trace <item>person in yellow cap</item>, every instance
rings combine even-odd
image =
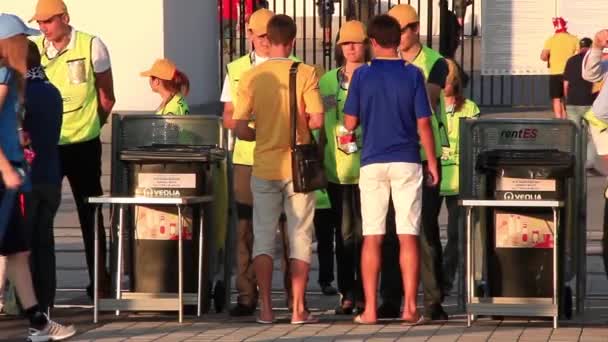
[[[456,62],[450,59],[446,59],[449,69],[444,93],[441,98],[440,109],[444,116],[450,145],[442,148],[441,162],[442,168],[442,177],[440,187],[441,201],[445,201],[448,212],[447,243],[443,252],[442,277],[442,287],[444,294],[451,291],[459,260],[458,248],[460,239],[458,226],[459,212],[458,202],[459,198],[459,162],[460,122],[460,118],[476,118],[481,114],[478,106],[472,101],[464,97],[464,91],[460,71]]]
[[[60,136],[59,147],[63,178],[67,177],[70,183],[78,212],[83,237],[90,282],[93,283],[94,229],[98,229],[100,239],[99,243],[100,295],[104,297],[109,291],[109,277],[106,270],[106,236],[103,223],[103,217],[99,214],[98,226],[94,228],[95,216],[94,207],[86,202],[86,198],[103,195],[101,183],[101,149],[100,133],[115,103],[110,57],[106,46],[98,37],[78,30],[71,26],[67,7],[62,0],[39,0],[31,21],[37,22],[44,36],[35,41],[42,54],[41,63],[51,83],[59,89],[63,99],[63,119]],[[92,285],[87,288],[88,296],[93,298]]]
[[[437,157],[441,156],[442,146],[447,145],[446,131],[440,116],[439,103],[441,92],[444,87],[448,73],[448,66],[446,60],[436,51],[422,44],[419,37],[420,25],[418,15],[415,9],[411,5],[402,4],[392,7],[387,14],[399,21],[402,30],[399,52],[402,59],[417,66],[422,72],[425,78],[427,91],[434,114],[431,118],[431,122],[435,144],[435,153]],[[439,230],[438,217],[441,205],[439,187],[430,185],[425,181],[423,186],[422,203],[422,225],[420,235],[421,278],[424,291],[424,316],[426,320],[447,320],[448,317],[441,305],[444,296],[441,290],[441,243],[439,237]],[[385,262],[382,269],[382,281],[381,292],[383,301],[378,311],[379,317],[398,317],[402,290],[399,280],[397,269]],[[421,157],[425,170],[428,166],[425,153],[421,149]],[[394,239],[395,235],[387,235],[387,240]],[[394,254],[396,250],[392,249],[384,252]]]
[[[344,127],[344,106],[350,81],[356,69],[371,59],[371,51],[363,22],[353,20],[344,23],[339,32],[336,53],[340,66],[325,73],[321,78],[319,84],[325,107],[325,116],[321,139],[324,145],[324,165],[328,181],[328,192],[338,231],[336,235],[336,248],[338,287],[341,296],[340,305],[335,309],[336,314],[351,314],[355,311],[362,311],[364,300],[362,291],[360,258],[362,239],[360,193],[358,185],[361,154],[361,128],[351,132]]]
[[[245,316],[252,315],[255,311],[258,299],[257,285],[252,265],[253,227],[253,196],[250,187],[255,143],[236,139],[232,156],[233,170],[233,189],[237,210],[238,221],[237,226],[237,275],[236,284],[238,293],[237,304],[230,311],[230,316]],[[233,119],[234,109],[239,100],[237,93],[239,81],[245,73],[254,67],[263,63],[269,59],[269,44],[267,36],[267,24],[274,15],[272,11],[263,8],[256,11],[249,17],[247,32],[252,48],[251,52],[233,61],[227,65],[227,72],[224,82],[220,100],[224,103],[223,117],[224,127],[228,129],[235,129],[235,123]],[[286,259],[288,254],[288,244],[284,243],[283,251],[285,254],[283,259],[285,274],[285,288],[289,299],[290,297],[290,289],[289,264]],[[254,125],[252,119],[250,125]],[[283,224],[280,229],[284,229]]]
[[[155,114],[162,115],[189,115],[189,107],[185,98],[188,94],[190,89],[190,85],[188,77],[176,67],[174,63],[167,59],[158,59],[149,70],[142,72],[140,76],[149,77],[150,86],[153,92],[157,93],[161,96],[162,100]]]

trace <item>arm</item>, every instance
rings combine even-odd
[[[544,49],[541,51],[540,58],[541,60],[546,62],[549,61],[550,55],[550,51],[548,49]]]
[[[433,66],[429,73],[428,79],[426,83],[426,92],[428,96],[433,112],[437,112],[441,91],[445,86],[446,81],[449,71],[447,63],[445,59],[439,59]]]
[[[608,29],[600,31],[596,34],[592,47],[583,59],[583,66],[582,75],[585,80],[591,82],[601,82],[608,71],[608,63],[602,61],[602,49],[608,47]]]
[[[249,120],[234,120],[235,125],[234,128],[237,137],[242,140],[247,141],[255,141],[256,137],[256,132],[254,128],[249,127]]]
[[[356,129],[358,127],[359,121],[357,116],[356,115],[344,113],[344,126],[346,129],[351,131]]]
[[[567,98],[568,96],[569,82],[565,80],[563,82],[563,87],[564,97]]]
[[[99,107],[98,108],[98,114],[100,119],[100,123],[102,126],[106,123],[107,119],[110,114],[115,103],[116,102],[114,92],[112,71],[113,70],[109,69],[105,71],[100,73],[96,73],[95,86],[97,91]]]
[[[235,129],[236,123],[237,122],[233,119],[234,107],[232,103],[233,102],[225,102],[222,116],[223,118],[223,126],[227,129]]]
[[[0,173],[5,186],[10,189],[15,189],[21,185],[21,178],[12,166],[6,157],[1,148],[0,149]],[[0,110],[3,107],[8,93],[8,86],[5,84],[0,84]]]
[[[324,121],[324,113],[311,113],[309,114],[308,115],[308,126],[310,130],[315,130],[320,129],[323,127]]]
[[[417,119],[417,123],[418,131],[420,137],[420,141],[423,148],[427,157],[427,165],[428,169],[427,172],[429,173],[428,184],[432,186],[438,185],[439,178],[438,171],[437,158],[435,154],[435,145],[431,122],[430,117],[426,117]]]

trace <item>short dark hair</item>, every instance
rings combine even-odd
[[[584,38],[582,38],[579,43],[580,48],[590,48],[592,46],[593,42],[590,38],[586,37]]]
[[[368,36],[370,39],[374,39],[378,44],[384,48],[391,48],[400,46],[401,36],[401,28],[399,22],[391,16],[385,14],[381,15],[375,16],[370,23],[367,30]]]
[[[37,46],[33,41],[29,40],[28,43],[27,65],[28,69],[42,65],[41,64],[41,55],[39,50]]]
[[[272,17],[268,23],[267,28],[267,36],[270,43],[274,45],[288,45],[295,39],[297,31],[297,27],[294,21],[290,16],[279,14]]]

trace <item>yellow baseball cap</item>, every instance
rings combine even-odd
[[[365,28],[362,22],[354,20],[344,23],[340,29],[339,34],[339,39],[337,43],[338,45],[346,43],[363,43],[367,37]]]
[[[400,4],[393,7],[389,10],[387,14],[397,20],[402,28],[412,23],[420,22],[419,21],[418,15],[415,8],[410,5],[404,4]]]
[[[154,77],[165,80],[172,80],[176,72],[177,68],[173,62],[167,59],[157,59],[149,70],[140,73],[141,76],[148,77]]]
[[[267,26],[269,21],[275,14],[271,11],[265,8],[261,8],[252,14],[249,19],[248,28],[256,35],[261,36],[267,34]]]
[[[39,0],[36,6],[35,15],[27,22],[38,21],[45,21],[51,18],[56,15],[67,13],[67,8],[65,4],[62,0]]]

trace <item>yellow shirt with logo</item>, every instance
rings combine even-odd
[[[289,71],[293,61],[289,59],[277,59],[269,60],[250,70],[245,73],[239,83],[237,92],[238,100],[233,116],[234,120],[251,120],[255,112],[256,142],[252,174],[259,178],[269,180],[286,180],[292,178],[290,141],[290,132]],[[304,64],[299,64],[296,80],[296,89],[298,109],[300,113],[323,113],[324,111],[318,84],[319,80],[314,67]],[[297,124],[298,142],[310,142],[310,134],[307,121],[303,116],[299,116]]]
[[[559,75],[564,73],[565,67],[568,59],[577,53],[579,48],[579,41],[577,37],[569,33],[564,32],[555,34],[546,41],[544,46],[544,50],[550,50],[549,63],[549,70],[551,75]]]

